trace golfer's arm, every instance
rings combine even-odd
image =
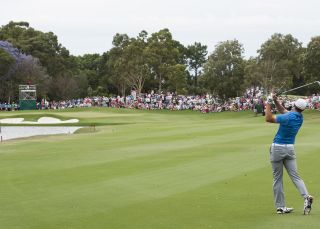
[[[288,112],[281,104],[277,99],[274,99],[274,102],[276,107],[280,114],[281,113],[282,114]]]
[[[265,114],[265,118],[266,122],[275,123],[276,123],[276,117],[272,114],[271,109],[271,105],[267,103],[266,106]]]

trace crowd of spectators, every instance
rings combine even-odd
[[[37,109],[60,109],[82,107],[107,107],[116,108],[139,109],[147,109],[152,110],[156,109],[177,110],[190,110],[199,111],[204,113],[228,111],[235,111],[252,110],[257,113],[263,113],[264,101],[263,90],[259,88],[250,88],[252,89],[247,89],[243,96],[229,99],[225,101],[207,94],[202,96],[196,95],[192,95],[188,96],[184,95],[177,95],[173,93],[157,94],[153,92],[144,94],[137,95],[134,91],[129,95],[125,97],[117,96],[110,97],[102,96],[89,97],[80,99],[76,99],[61,101],[51,101],[43,100],[37,103]],[[320,94],[316,94],[305,98],[310,109],[320,109]],[[11,104],[4,103],[0,103],[0,111],[11,110],[18,110],[19,106],[15,103]],[[283,97],[283,104],[286,108],[290,109],[294,100],[294,98]]]
[[[0,111],[10,111],[19,110],[19,105],[16,103],[15,102],[11,103],[4,103],[0,102]]]

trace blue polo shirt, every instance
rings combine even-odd
[[[273,143],[282,144],[294,144],[295,142],[295,138],[303,122],[303,117],[301,113],[294,111],[293,111],[278,115],[276,117],[276,122],[280,124],[278,131],[274,138]]]

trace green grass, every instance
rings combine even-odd
[[[318,170],[320,145],[319,137],[320,125],[320,112],[306,111],[305,122],[297,138],[296,150],[300,174],[316,199],[311,216],[302,216],[302,199],[287,175],[285,175],[285,188],[287,205],[296,208],[294,214],[282,215],[275,215],[272,192],[272,177],[268,149],[278,125],[265,123],[263,117],[254,117],[251,112],[201,114],[197,112],[142,111],[92,108],[93,109],[74,109],[59,111],[45,111],[1,112],[0,118],[19,116],[35,119],[44,115],[63,119],[78,118],[82,126],[96,125],[96,132],[91,131],[90,127],[74,135],[46,136],[4,142],[0,143],[0,228],[9,229],[24,228],[36,229],[123,228],[151,229],[164,228],[220,228],[317,228],[320,223],[318,197],[320,170]]]

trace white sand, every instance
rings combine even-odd
[[[7,124],[54,124],[71,123],[76,123],[80,121],[77,119],[71,119],[63,121],[60,120],[60,119],[49,117],[40,117],[37,122],[28,121],[24,121],[24,118],[12,118],[0,119],[0,123]]]
[[[0,130],[0,137],[3,141],[12,139],[43,135],[69,134],[73,134],[74,132],[83,127],[73,127],[57,126],[53,127],[49,126],[45,127],[35,126],[2,126]],[[72,123],[76,123],[80,121],[77,119],[73,119],[62,121],[60,119],[49,117],[40,117],[37,122],[28,121],[24,121],[24,118],[12,118],[0,119],[0,123],[7,124],[51,124]]]
[[[18,124],[22,122],[23,122],[24,118],[9,118],[5,119],[0,119],[0,123],[13,124]]]
[[[82,127],[73,127],[57,126],[53,127],[49,126],[44,127],[38,126],[2,126],[1,128],[0,137],[2,141],[13,139],[29,137],[35,136],[46,135],[67,134],[72,134],[77,130],[81,128]]]

